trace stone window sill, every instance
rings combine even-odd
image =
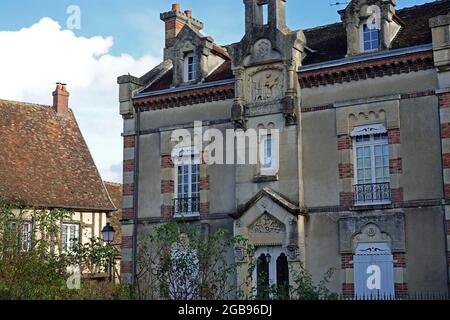
[[[258,175],[253,178],[254,183],[260,183],[275,182],[279,180],[278,177],[278,175]]]

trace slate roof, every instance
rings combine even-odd
[[[450,0],[440,0],[408,8],[398,9],[396,13],[399,19],[405,24],[392,43],[392,49],[397,49],[432,43],[431,32],[429,25],[429,19],[433,17],[446,14],[450,12]],[[304,66],[322,62],[331,61],[345,58],[347,51],[347,42],[345,29],[343,23],[340,22],[332,24],[304,30],[307,41],[307,47],[315,51],[308,54],[303,61]],[[233,79],[233,75],[231,71],[231,62],[227,60],[207,78],[205,82],[211,82],[220,80]],[[172,68],[142,92],[151,92],[160,90],[169,89],[172,83],[173,75]]]
[[[0,100],[0,196],[12,201],[17,201],[26,206],[50,208],[59,208],[85,210],[110,211],[115,210],[71,109],[66,116],[56,114],[53,107],[12,101]]]
[[[416,6],[397,10],[396,13],[404,25],[392,43],[392,49],[397,49],[432,43],[431,32],[429,25],[429,19],[436,16],[445,15],[450,12],[450,0],[444,0],[442,1],[437,1]],[[311,53],[303,60],[303,65],[307,65],[311,64],[340,59],[345,57],[347,52],[347,42],[345,29],[343,23],[337,23],[310,29],[304,30],[307,41],[307,46],[317,52]]]

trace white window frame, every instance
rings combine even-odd
[[[364,27],[368,25],[366,20],[365,22],[360,25],[360,48],[361,52],[367,53],[379,51],[380,49],[380,43],[381,29],[378,27],[374,28],[378,31],[378,43],[377,48],[373,49],[366,50],[365,47],[364,28]],[[370,29],[368,29],[371,31],[374,31]]]
[[[197,65],[196,56],[195,52],[190,52],[185,54],[184,59],[184,82],[191,82],[196,80],[197,76]],[[192,72],[189,72],[189,67],[192,66]],[[192,63],[189,63],[189,61],[192,57]]]
[[[370,147],[371,152],[370,156],[371,162],[371,184],[377,184],[376,169],[377,169],[376,165],[375,146],[383,146],[387,145],[388,149],[388,160],[389,158],[389,143],[388,138],[380,140],[375,140],[375,135],[387,134],[387,131],[383,125],[372,125],[368,126],[358,127],[354,128],[351,135],[353,140],[352,143],[353,143],[354,175],[354,184],[359,186],[358,171],[358,161],[357,152],[358,148]],[[356,193],[355,196],[355,206],[375,205],[386,204],[391,204],[391,199],[387,200],[360,202],[356,202]],[[358,137],[369,137],[369,141],[357,142]],[[378,182],[381,183],[390,183],[390,171],[386,182]]]
[[[31,221],[25,221],[21,226],[21,251],[26,252],[27,252],[31,251],[32,245],[32,239],[33,225]]]
[[[269,281],[269,287],[274,286],[272,285],[277,285],[277,260],[279,256],[283,253],[287,256],[286,251],[285,253],[281,246],[261,246],[263,247],[258,247],[253,255],[254,259],[258,259],[262,254],[270,254],[271,260],[269,263],[269,275],[268,273]],[[257,275],[258,277],[257,270],[256,266],[253,270],[252,279],[252,284],[255,297],[258,289]],[[274,298],[271,294],[269,298]]]
[[[278,174],[279,166],[279,135],[277,130],[260,130],[259,145],[259,156],[260,176],[274,176]],[[264,165],[268,162],[267,159],[267,151],[271,150],[270,151],[270,166]],[[267,143],[270,138],[271,143],[269,149],[267,149]]]
[[[61,227],[61,249],[63,253],[69,253],[72,251],[74,243],[73,239],[77,239],[79,244],[80,242],[80,224],[74,223],[63,223]],[[75,226],[75,230],[74,234],[78,236],[76,238],[72,237],[71,238],[70,228]],[[66,232],[66,238],[63,238],[64,232],[64,228],[68,228],[68,232]]]
[[[193,170],[193,166],[198,166],[198,180],[197,182],[199,191],[198,192],[198,198],[200,203],[201,190],[200,189],[200,152],[194,147],[186,147],[184,148],[174,149],[172,153],[172,157],[174,164],[174,170],[173,174],[174,178],[174,199],[193,198],[194,193],[193,188],[192,174]],[[188,197],[180,197],[178,187],[178,170],[180,166],[188,166]],[[182,212],[174,212],[174,217],[195,217],[200,215],[200,211],[193,211],[191,207],[186,213]]]

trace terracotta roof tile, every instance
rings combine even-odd
[[[0,100],[0,195],[10,200],[19,201],[27,206],[109,211],[114,209],[107,192],[74,116],[71,110],[67,116],[57,115],[53,107],[12,101]]]

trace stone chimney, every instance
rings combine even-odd
[[[186,10],[182,13],[180,4],[177,3],[172,5],[171,11],[161,13],[160,18],[165,24],[165,47],[168,48],[172,46],[175,42],[177,36],[182,29],[188,24],[193,30],[199,31],[203,29],[203,23],[193,17],[191,10]]]
[[[58,83],[56,84],[56,88],[53,94],[53,107],[55,111],[58,115],[66,116],[68,114],[69,106],[69,93],[66,88],[66,84]]]

